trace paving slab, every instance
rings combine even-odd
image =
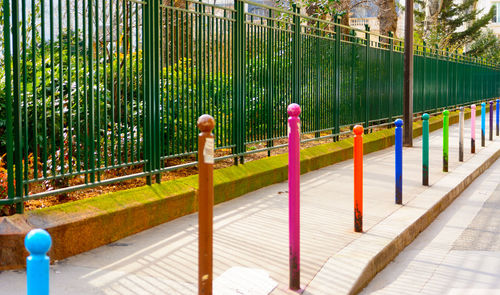
[[[415,221],[432,204],[455,188],[456,182],[472,174],[476,167],[483,165],[500,149],[500,139],[487,143],[486,148],[480,148],[480,140],[476,140],[476,155],[470,155],[470,138],[465,139],[465,163],[458,163],[458,124],[450,126],[450,156],[449,173],[442,173],[442,130],[431,133],[430,144],[430,187],[421,186],[421,139],[415,139],[413,148],[404,148],[403,197],[403,206],[394,204],[394,147],[366,155],[364,161],[364,233],[354,233],[353,228],[353,161],[345,161],[301,176],[301,283],[305,294],[338,294],[349,293],[358,280],[360,275],[376,253],[388,245],[403,227],[398,224]],[[57,262],[50,267],[51,294],[197,294],[197,214],[191,214],[91,251]],[[232,274],[235,268],[252,270],[260,276],[269,278],[268,284],[277,283],[271,294],[295,294],[288,287],[288,205],[287,182],[270,186],[218,205],[214,209],[214,275],[216,283],[228,281],[228,271]],[[25,294],[25,271],[5,271],[0,273],[0,293],[13,294]],[[470,135],[470,121],[466,121],[465,134]],[[329,265],[337,268],[336,273],[328,273]],[[249,286],[237,292],[253,289]],[[476,120],[478,129],[480,124],[479,116]]]
[[[500,294],[500,249],[498,244],[500,213],[500,161],[496,161],[484,174],[479,177],[442,213],[435,220],[417,239],[402,252],[381,272],[374,279],[361,293],[382,295],[411,294]]]

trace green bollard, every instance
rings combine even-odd
[[[423,123],[422,146],[422,183],[425,187],[429,185],[429,114],[425,113],[422,116]]]
[[[449,147],[448,149],[449,133],[449,112],[450,111],[447,110],[443,111],[443,172],[448,172],[448,153]]]

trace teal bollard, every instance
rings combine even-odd
[[[51,238],[48,232],[42,229],[33,229],[25,236],[25,247],[30,252],[30,256],[27,257],[27,295],[49,295],[49,266],[50,260],[48,256],[46,255],[51,246],[52,242]]]
[[[429,114],[425,113],[422,116],[423,123],[422,140],[422,184],[426,186],[430,185],[429,184]]]

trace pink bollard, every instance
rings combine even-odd
[[[475,126],[476,110],[476,106],[477,105],[473,104],[471,106],[471,153],[475,153]]]
[[[290,117],[288,118],[289,130],[289,151],[288,155],[289,163],[288,167],[289,202],[289,239],[290,281],[289,285],[290,289],[295,290],[300,289],[300,131],[299,129],[301,108],[298,104],[293,103],[288,106],[287,110]]]

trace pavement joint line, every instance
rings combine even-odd
[[[427,227],[443,211],[480,175],[490,167],[500,156],[500,143],[492,142],[491,144],[477,152],[475,156],[475,161],[467,161],[393,212],[370,228],[360,237],[352,241],[327,260],[321,269],[307,285],[303,294],[357,294],[389,263]],[[408,213],[412,213],[411,219],[398,230],[394,227],[395,221],[408,220]],[[368,249],[370,256],[359,252]],[[427,206],[422,206],[422,202],[427,202]],[[443,188],[448,188],[443,195]],[[347,269],[359,272],[346,271]],[[363,247],[357,246],[364,243]],[[466,172],[472,170],[471,174]],[[439,197],[435,197],[437,192]]]

